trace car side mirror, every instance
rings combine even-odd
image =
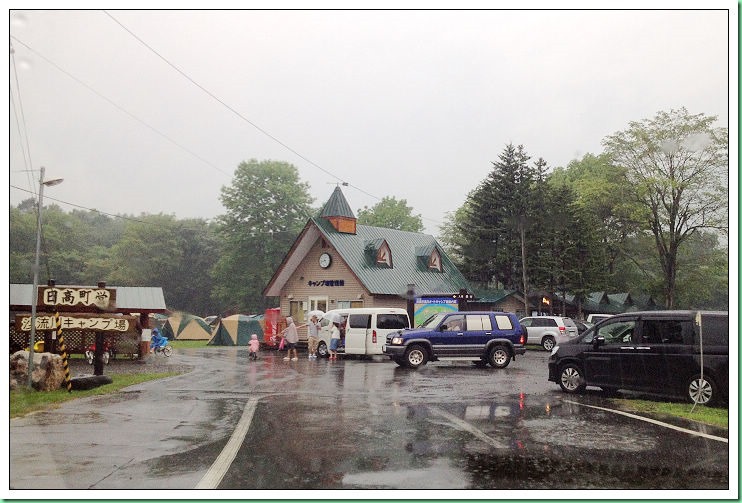
[[[593,343],[593,348],[597,350],[600,346],[605,344],[605,339],[603,336],[599,336],[594,338]]]

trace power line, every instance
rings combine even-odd
[[[114,17],[107,11],[103,10],[104,13],[140,43],[186,79],[210,97],[234,114],[243,121],[247,123],[260,132],[289,151],[316,168],[346,185],[350,186],[359,191],[374,199],[381,200],[381,198],[373,195],[358,187],[347,182],[340,177],[320,166],[285,143],[254,122],[247,118],[228,104],[208,90],[171,62],[122,23]]]
[[[166,58],[107,11],[103,10],[105,14],[141,44],[199,89],[209,96],[242,120],[272,140],[311,165],[342,183],[344,186],[348,186],[376,200],[381,201],[382,199],[347,181],[315,163],[245,116],[197,82],[186,73]],[[423,217],[420,218],[441,225],[441,222]]]
[[[18,107],[13,107],[16,124],[20,137],[26,140],[21,142],[21,148],[23,155],[25,168],[26,168],[29,185],[32,189],[32,193],[36,196],[35,189],[35,184],[31,172],[32,166],[30,144],[28,137],[28,130],[26,123],[18,76],[17,68],[15,60],[15,50],[11,42],[10,50],[18,102]],[[15,104],[12,85],[10,87],[11,101]],[[20,108],[21,120],[19,122],[18,112]]]
[[[216,170],[230,177],[231,175],[182,145],[136,116],[90,86],[62,68],[58,65],[16,37],[11,34],[11,38],[48,63],[59,71],[64,74],[119,110],[157,134],[164,138],[171,143]]]
[[[103,12],[134,38],[174,69],[190,82],[245,122],[252,126],[260,132],[308,163],[325,173],[341,182],[344,186],[349,186],[362,193],[372,198],[380,201],[382,199],[357,186],[345,181],[340,177],[323,168],[298,152],[247,118],[199,84],[145,42],[105,10]],[[214,169],[228,176],[229,174],[198,155],[125,109],[64,69],[16,37],[11,34],[11,38],[61,72],[122,112],[148,128],[168,141]],[[420,216],[423,219],[440,225],[441,222]],[[63,202],[74,207],[72,203]]]
[[[111,217],[118,218],[135,222],[153,225],[158,225],[157,223],[140,220],[124,216],[107,213],[96,209],[86,207],[44,195],[44,199],[48,199],[59,203],[68,205],[77,208],[82,209]],[[32,192],[28,190],[11,184],[9,186],[12,188],[26,192]]]

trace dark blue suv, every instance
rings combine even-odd
[[[485,312],[463,312],[437,313],[424,322],[420,327],[389,334],[381,351],[401,366],[406,366],[413,369],[425,364],[429,361],[448,360],[458,360],[471,361],[480,366],[488,364],[496,368],[505,368],[515,356],[524,354],[527,337],[526,329],[521,326],[515,314],[502,312]]]

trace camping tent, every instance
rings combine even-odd
[[[208,340],[212,337],[211,328],[202,318],[188,314],[180,313],[169,317],[162,330],[162,334],[170,340],[174,339],[181,340]]]
[[[253,333],[258,334],[258,339],[262,341],[263,337],[263,329],[260,322],[262,316],[251,316],[238,314],[221,319],[208,345],[239,346],[247,346]]]

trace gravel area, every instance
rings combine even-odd
[[[104,366],[103,373],[107,375],[110,374],[126,374],[149,373],[172,372],[184,373],[190,371],[194,368],[189,365],[178,364],[174,360],[160,355],[156,356],[149,355],[142,360],[133,360],[126,358],[119,358],[114,360],[110,360],[108,364]],[[85,359],[74,358],[69,360],[69,368],[71,377],[93,374],[93,365],[88,364]]]

